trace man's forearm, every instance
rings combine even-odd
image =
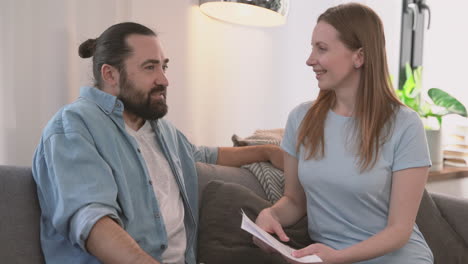
[[[256,146],[234,147],[220,147],[218,150],[218,155],[217,164],[226,166],[237,167],[248,164],[256,162],[268,161],[272,162],[274,166],[278,168],[283,169],[282,151],[278,146],[274,145],[260,145]]]
[[[103,217],[93,226],[86,242],[87,251],[104,263],[131,263],[154,264],[159,264],[159,262],[155,260],[143,250],[140,247],[130,235],[109,217]]]

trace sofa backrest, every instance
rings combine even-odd
[[[44,259],[42,253],[40,245],[39,221],[40,217],[40,210],[37,198],[37,192],[35,183],[32,176],[31,168],[7,166],[0,166],[0,253],[1,263],[32,264],[44,263]]]
[[[36,185],[33,179],[32,172],[30,167],[26,167],[4,166],[0,165],[0,263],[31,264],[45,263],[40,245],[40,208],[38,202]],[[229,180],[248,187],[258,194],[262,197],[267,198],[257,180],[247,170],[206,164],[197,163],[197,169],[199,173],[199,178],[200,194],[207,183],[212,180]]]
[[[0,263],[31,264],[45,264],[40,245],[40,233],[39,229],[40,209],[37,198],[37,191],[30,167],[0,166]],[[465,209],[468,204],[466,200],[459,200],[453,201],[453,198],[434,195],[439,203],[435,204],[429,193],[425,192],[419,210],[417,220],[418,226],[425,237],[434,254],[435,264],[446,263],[467,263],[468,257],[466,250],[466,245],[468,230],[465,225],[468,214]],[[219,180],[238,183],[249,188],[262,197],[267,198],[256,178],[246,170],[203,164],[197,164],[199,179],[200,194],[207,183],[212,180]],[[443,207],[443,215],[439,210],[439,206]],[[457,230],[452,229],[457,226]]]
[[[201,197],[204,189],[209,182],[215,180],[227,182],[234,183],[241,185],[248,188],[263,199],[268,199],[265,193],[263,190],[261,185],[257,179],[249,170],[242,168],[237,168],[203,163],[197,162],[196,166],[198,174],[199,201],[201,201]]]

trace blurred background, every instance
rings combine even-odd
[[[77,53],[78,45],[89,38],[95,38],[110,25],[125,21],[139,22],[157,31],[170,62],[167,74],[170,84],[168,88],[169,119],[196,145],[231,146],[231,135],[248,136],[258,129],[284,128],[289,111],[298,104],[316,98],[318,90],[314,74],[305,62],[311,50],[311,33],[319,14],[329,7],[349,1],[315,0],[291,0],[288,18],[284,25],[273,27],[258,27],[235,25],[210,18],[200,11],[198,0],[23,0],[0,0],[0,164],[29,166],[43,127],[59,108],[77,98],[80,86],[93,84],[91,59],[80,59]],[[468,37],[466,33],[468,2],[453,0],[427,1],[432,11],[430,29],[424,31],[424,43],[422,47],[423,90],[434,87],[441,88],[468,105],[468,84],[465,79],[468,56]],[[395,83],[399,80],[403,6],[403,0],[365,0],[357,2],[369,5],[381,16],[385,28],[389,66]],[[457,116],[444,118],[444,127],[468,121]]]

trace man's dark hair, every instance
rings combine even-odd
[[[132,22],[125,22],[123,23],[115,24],[107,29],[96,39],[88,39],[79,46],[78,52],[80,57],[85,58],[93,57],[93,73],[95,81],[95,86],[101,89],[102,85],[101,68],[103,64],[108,64],[116,68],[121,73],[125,73],[125,68],[124,61],[129,56],[132,51],[131,47],[129,47],[126,41],[127,37],[132,34],[136,34],[150,36],[157,36],[157,34],[152,30],[140,24]]]

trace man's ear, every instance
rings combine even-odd
[[[114,87],[118,86],[119,82],[119,71],[114,67],[108,64],[103,64],[101,67],[101,76],[104,83],[104,86],[113,87]]]
[[[359,48],[355,53],[353,57],[354,68],[358,69],[361,68],[364,63],[364,56],[365,56],[362,48]]]

